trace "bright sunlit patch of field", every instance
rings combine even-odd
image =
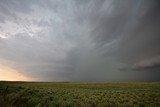
[[[0,65],[0,80],[13,81],[31,81],[32,79],[20,73],[16,70],[12,68],[2,65]]]

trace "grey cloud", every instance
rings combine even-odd
[[[50,1],[51,0],[43,1],[44,0],[36,1],[17,1],[3,0],[0,4],[0,21],[1,19],[0,28],[2,33],[8,35],[6,39],[0,37],[0,63],[12,67],[27,76],[35,78],[40,81],[114,81],[159,81],[159,62],[158,64],[151,61],[149,67],[146,62],[160,54],[159,48],[160,48],[159,40],[160,30],[159,32],[160,22],[159,20],[160,16],[158,10],[160,6],[158,0],[148,1],[150,0],[136,0],[132,1],[122,0],[119,1],[115,0],[82,0],[78,1],[70,0],[64,1],[60,0]],[[139,67],[143,61],[144,66]],[[8,26],[6,22],[10,22]],[[147,72],[141,72],[142,70]],[[131,70],[133,68],[136,70]],[[152,72],[153,70],[157,72]]]
[[[144,2],[144,0],[139,11],[139,14],[137,14],[137,19],[135,20],[135,24],[132,29],[129,29],[130,32],[127,32],[127,35],[123,40],[120,46],[124,48],[119,49],[120,53],[119,52],[120,57],[122,57],[128,61],[126,62],[131,61],[131,63],[136,63],[142,60],[156,56],[160,54],[159,48],[160,44],[159,43],[160,37],[158,36],[160,33],[158,29],[160,24],[160,20],[156,20],[160,18],[160,16],[158,13],[159,5],[159,1],[149,2],[150,1]],[[132,58],[132,60],[131,60],[128,58]],[[143,7],[145,8],[142,8]]]
[[[146,71],[152,71],[150,72],[155,71],[159,71],[160,69],[160,56],[156,56],[156,57],[150,59],[144,60],[141,61],[137,63],[129,68],[127,69],[129,70],[133,70]],[[126,67],[125,69],[127,70]]]

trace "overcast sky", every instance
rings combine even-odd
[[[26,78],[30,81],[105,81],[160,81],[160,6],[160,0],[0,0],[0,74],[0,80],[6,79],[9,74],[12,75],[10,81],[21,76]],[[18,80],[27,80],[22,78],[21,78]],[[18,75],[13,77],[13,74]]]

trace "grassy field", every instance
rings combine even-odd
[[[7,82],[1,81],[0,84],[0,106],[3,107],[120,107],[154,107],[160,107],[160,83],[158,82],[153,82],[149,83],[145,82],[141,83],[135,82],[128,82],[118,83],[120,82],[113,83],[109,83],[105,82],[101,83],[97,83],[75,82]]]

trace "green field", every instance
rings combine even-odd
[[[148,82],[150,83],[144,82],[118,82],[110,83],[106,82],[98,83],[76,82],[7,82],[1,81],[0,84],[0,106],[3,107],[120,107],[154,107],[160,107],[160,83],[158,82]]]

